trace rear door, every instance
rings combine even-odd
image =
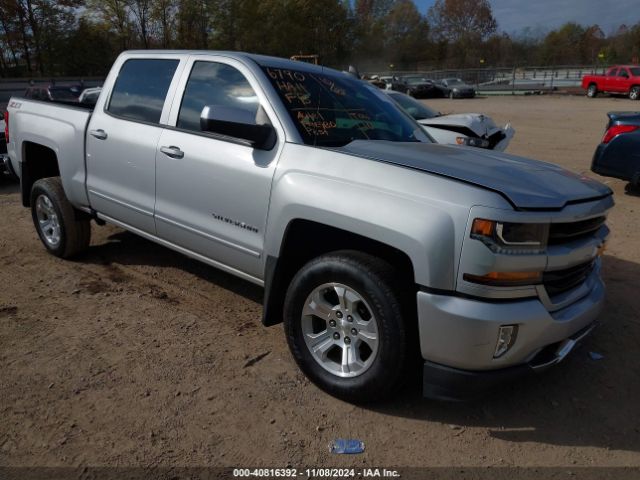
[[[126,58],[113,67],[118,77],[107,79],[106,87],[111,93],[98,103],[89,124],[86,143],[87,161],[87,188],[91,206],[100,213],[120,222],[148,233],[155,234],[155,222],[153,216],[155,197],[155,162],[156,150],[163,126],[168,116],[169,104],[165,99],[172,97],[178,77],[177,73],[180,65],[180,57],[161,54],[158,58]]]
[[[238,60],[212,55],[192,56],[186,66],[178,90],[172,109],[169,124],[162,134],[158,145],[157,174],[156,221],[158,236],[214,261],[219,267],[253,280],[262,276],[263,262],[262,250],[272,181],[278,154],[284,143],[282,130],[265,94],[251,71]],[[200,127],[200,115],[204,106],[241,108],[257,116],[261,104],[264,110],[260,110],[279,133],[276,145],[269,151],[255,149],[244,143],[202,131]]]

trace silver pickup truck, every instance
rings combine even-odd
[[[468,397],[506,380],[559,363],[594,327],[603,305],[604,289],[600,276],[600,257],[609,231],[604,221],[613,203],[612,193],[605,185],[546,163],[478,149],[434,144],[420,126],[373,86],[338,71],[293,61],[241,53],[201,51],[134,51],[121,54],[107,78],[94,110],[12,97],[8,107],[8,151],[14,169],[20,174],[23,205],[30,208],[37,233],[50,253],[67,259],[90,246],[90,221],[111,223],[264,287],[264,325],[284,323],[287,341],[296,363],[311,380],[331,394],[357,403],[393,394],[421,356],[425,396],[447,399]]]

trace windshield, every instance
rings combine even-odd
[[[464,82],[460,79],[456,78],[452,78],[446,80],[447,85],[457,85],[464,84]]]
[[[408,113],[416,120],[420,120],[438,117],[440,113],[431,109],[422,103],[407,95],[399,93],[390,93],[389,96]]]
[[[405,142],[428,141],[417,124],[397,107],[395,103],[373,85],[351,78],[345,74],[321,73],[269,67],[262,67],[266,74],[281,98],[305,144],[323,146],[342,146],[359,139]]]

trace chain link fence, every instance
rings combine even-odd
[[[436,80],[447,78],[459,78],[471,85],[475,86],[477,91],[482,94],[519,94],[548,92],[561,90],[576,91],[580,89],[582,76],[590,74],[604,74],[609,66],[592,66],[579,65],[577,66],[532,66],[501,68],[458,69],[410,71],[365,72],[366,77],[373,75],[386,76],[393,75],[397,77],[410,76],[422,76],[429,79]]]

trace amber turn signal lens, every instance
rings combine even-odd
[[[598,247],[597,252],[597,256],[600,256],[604,254],[607,248],[607,243],[605,242]]]
[[[476,218],[473,222],[471,232],[472,235],[478,235],[492,238],[496,223],[497,222],[488,220]]]
[[[539,283],[542,279],[542,272],[491,272],[480,276],[468,274],[464,274],[463,278],[467,281],[492,286],[514,286],[529,285]]]

